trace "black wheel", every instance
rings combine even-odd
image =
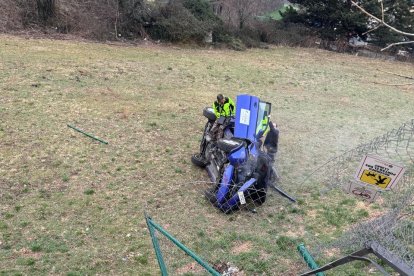
[[[217,143],[217,147],[224,151],[224,152],[228,153],[239,148],[244,144],[242,141],[234,139],[219,139]]]
[[[208,135],[210,131],[212,124],[208,121],[205,126],[203,134],[200,145],[200,154],[203,154],[203,152],[205,149],[207,141],[206,140],[206,135]]]
[[[209,119],[207,120],[214,122],[216,120],[216,116],[214,112],[213,108],[209,107],[206,107],[203,111],[203,115],[207,118]]]
[[[202,158],[200,154],[195,154],[191,156],[191,162],[195,165],[199,167],[203,168],[209,164]]]

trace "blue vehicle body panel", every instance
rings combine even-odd
[[[216,198],[218,203],[222,203],[224,201],[227,194],[228,193],[231,186],[231,182],[234,170],[234,166],[230,165],[228,165],[223,174],[223,176],[221,181],[219,190],[217,191]]]
[[[250,140],[252,143],[255,139],[257,120],[258,115],[259,103],[260,102],[259,98],[254,96],[248,95],[238,95],[236,105],[236,118],[234,136],[237,138]]]
[[[257,147],[256,143],[253,143],[249,145],[249,149],[250,155],[255,156],[253,157],[257,157],[259,153],[259,151]]]
[[[224,211],[227,211],[231,209],[237,205],[239,201],[239,197],[238,192],[244,192],[251,186],[256,182],[256,180],[255,178],[251,178],[245,183],[243,185],[236,193],[235,192],[231,199],[221,204],[219,202],[218,207]]]
[[[231,165],[236,166],[245,162],[247,158],[248,153],[246,148],[245,147],[241,147],[241,148],[230,153],[228,156],[229,161]]]

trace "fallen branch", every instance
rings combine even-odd
[[[391,86],[405,86],[414,85],[414,81],[413,83],[397,84],[382,83],[380,82],[374,82],[372,83],[377,84]]]
[[[376,69],[379,71],[385,73],[394,75],[409,79],[414,79],[414,77],[412,77],[408,76],[395,73],[391,72],[384,71],[379,69]]]
[[[409,44],[413,44],[414,42],[414,41],[408,41],[404,42],[401,42],[393,43],[382,49],[380,50],[383,51],[397,45]]]

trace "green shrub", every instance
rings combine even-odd
[[[174,42],[202,42],[207,34],[214,29],[216,25],[220,22],[209,9],[209,4],[203,0],[191,1],[185,0],[183,1],[173,1],[165,6],[160,6],[158,11],[154,11],[153,16],[155,19],[155,24],[149,28],[149,33],[153,39],[159,39]]]
[[[123,37],[132,38],[137,37],[142,37],[146,36],[145,27],[149,24],[151,24],[151,11],[152,11],[151,7],[147,5],[146,1],[142,0],[120,0],[119,3],[120,15],[119,30],[122,34]]]
[[[255,27],[260,34],[260,40],[267,43],[283,45],[292,46],[312,47],[315,46],[315,42],[317,39],[317,35],[309,28],[301,24],[297,23],[291,23],[280,21],[276,21],[270,20],[263,22],[257,22]]]

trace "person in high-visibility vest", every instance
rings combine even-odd
[[[235,114],[235,106],[234,102],[231,98],[227,97],[225,97],[221,94],[217,94],[217,100],[213,102],[213,107],[216,117],[219,118],[223,116],[225,117],[234,116]]]
[[[234,102],[230,97],[225,97],[221,94],[217,94],[217,100],[213,104],[214,112],[216,116],[216,120],[213,125],[210,131],[210,137],[207,138],[211,138],[214,142],[223,137],[224,131],[230,120],[230,117],[235,115],[236,107]]]
[[[269,124],[268,131],[265,139],[263,145],[266,150],[267,153],[272,160],[273,163],[275,160],[275,156],[278,150],[279,130],[276,124],[270,121]]]
[[[269,125],[269,116],[267,116],[267,112],[265,111],[263,118],[258,126],[257,125],[256,131],[256,135],[259,135],[259,133],[261,134],[259,138],[260,140],[260,137],[265,137],[269,131],[270,130]]]

